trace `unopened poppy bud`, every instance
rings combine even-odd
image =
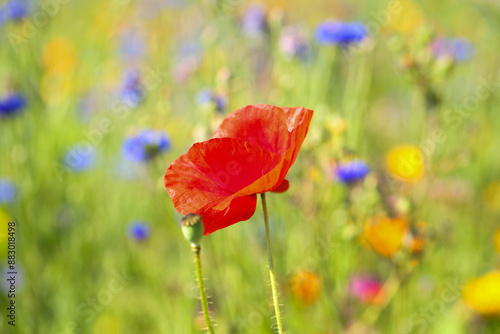
[[[181,226],[183,234],[186,240],[190,242],[192,246],[199,246],[202,236],[203,238],[204,229],[201,216],[196,214],[190,213],[184,217],[181,221]]]

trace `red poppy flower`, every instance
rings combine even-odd
[[[203,216],[205,236],[217,230],[248,219],[254,214],[257,200],[256,194],[272,191],[281,192],[288,190],[288,182],[285,177],[296,158],[307,132],[314,111],[303,108],[281,108],[269,105],[250,105],[237,110],[226,117],[209,141],[196,143],[183,155],[172,163],[165,175],[165,185],[177,211],[183,214],[194,213]]]

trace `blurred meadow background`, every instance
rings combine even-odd
[[[237,0],[134,0],[90,1],[58,0],[8,0],[0,5],[0,269],[2,273],[0,333],[68,334],[73,333],[202,333],[204,326],[189,243],[183,238],[175,210],[162,181],[166,168],[195,142],[208,139],[225,115],[248,104],[266,103],[281,106],[302,106],[316,111],[307,137],[289,176],[290,188],[286,193],[268,195],[274,256],[285,327],[289,333],[331,334],[336,333],[500,333],[500,133],[499,98],[500,4],[497,0],[285,1],[250,2]],[[254,217],[208,236],[202,240],[204,276],[217,333],[273,333],[275,329],[267,269],[264,227],[260,203]],[[7,324],[7,221],[16,221],[16,327]],[[349,23],[357,29],[333,26],[334,21]]]

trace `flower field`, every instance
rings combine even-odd
[[[83,1],[61,0],[6,0],[0,4],[0,282],[0,333],[85,334],[187,333],[428,334],[500,334],[500,118],[496,109],[500,102],[500,4],[494,0],[285,1],[193,0],[137,0]]]

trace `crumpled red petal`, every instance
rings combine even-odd
[[[194,213],[202,215],[206,235],[240,221],[248,220],[255,212],[257,194],[270,191],[281,192],[288,190],[289,182],[284,179],[297,156],[308,130],[313,111],[305,108],[283,108],[267,105],[252,105],[239,109],[227,116],[210,140],[194,144],[188,152],[172,163],[165,175],[165,185],[177,211],[183,214]]]
[[[289,188],[289,181],[285,179],[284,179],[282,183],[280,185],[275,188],[271,190],[271,192],[276,193],[282,193],[286,192]]]
[[[213,134],[213,138],[229,137],[241,139],[259,146],[265,149],[282,155],[283,159],[283,164],[280,168],[279,177],[266,185],[259,185],[263,187],[261,192],[270,191],[282,182],[296,159],[299,151],[308,131],[308,130],[314,111],[301,107],[286,107],[282,108],[270,105],[261,104],[259,105],[250,105],[239,109],[227,116]],[[247,193],[242,190],[242,194]]]
[[[216,230],[250,218],[254,214],[256,203],[256,198],[254,190],[255,185],[266,181],[270,172],[281,163],[281,156],[262,149],[252,144],[233,138],[217,138],[204,142],[194,144],[188,152],[172,163],[165,175],[164,182],[176,210],[182,214],[195,213],[202,215],[205,227],[205,233],[210,233]],[[235,192],[242,189],[248,189],[247,194],[235,196]]]

